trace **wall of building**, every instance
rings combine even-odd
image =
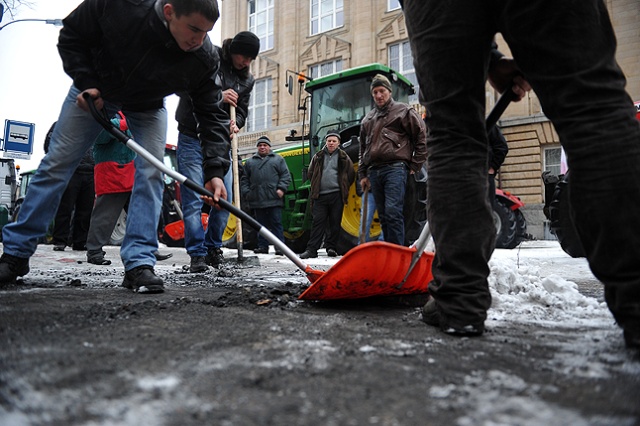
[[[272,77],[272,125],[268,130],[250,134],[242,132],[239,138],[240,153],[247,155],[255,151],[255,141],[263,134],[268,134],[276,147],[290,144],[284,140],[291,128],[301,132],[303,115],[298,108],[300,90],[294,75],[293,95],[289,95],[287,86],[289,71],[305,72],[309,66],[329,60],[342,59],[344,69],[373,62],[388,64],[387,51],[389,44],[408,39],[401,10],[386,11],[387,1],[354,0],[344,2],[344,26],[321,34],[309,36],[310,0],[275,0],[274,48],[260,54],[251,67],[256,79]],[[526,204],[525,213],[530,233],[537,238],[544,238],[544,218],[542,211],[545,196],[542,177],[544,147],[560,147],[558,136],[544,115],[535,93],[530,93],[523,101],[510,105],[500,122],[511,149],[499,176],[499,186],[520,197]],[[640,99],[640,0],[606,0],[618,41],[617,59],[628,79],[627,89],[634,101]],[[222,38],[231,37],[248,26],[247,2],[239,0],[218,0],[221,7]],[[491,109],[498,96],[488,85],[487,90],[487,108]],[[507,44],[498,36],[499,49],[509,55]]]

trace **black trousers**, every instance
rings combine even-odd
[[[95,196],[94,179],[93,173],[84,173],[74,172],[63,195],[54,220],[53,241],[53,245],[69,245],[80,250],[84,250],[86,243]]]
[[[310,239],[307,245],[307,250],[316,252],[320,249],[324,236],[325,247],[328,249],[336,249],[341,227],[341,223],[344,205],[342,199],[340,191],[336,191],[328,194],[321,194],[318,199],[313,200],[312,214],[313,218],[311,234]]]

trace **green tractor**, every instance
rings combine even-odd
[[[286,139],[292,145],[273,150],[285,159],[293,181],[284,197],[283,224],[286,244],[295,252],[303,252],[310,236],[312,217],[310,205],[310,183],[307,176],[309,162],[316,152],[323,148],[324,137],[329,130],[338,130],[341,136],[342,146],[357,168],[359,153],[358,136],[360,132],[360,122],[374,105],[370,92],[371,79],[378,73],[388,77],[393,87],[393,96],[396,101],[409,103],[409,96],[415,93],[412,83],[402,75],[381,64],[370,64],[319,78],[312,79],[298,73],[299,93],[298,109],[304,112],[302,133],[299,137],[296,130],[292,130]],[[425,219],[426,175],[420,172],[410,181],[405,202],[406,244],[412,243],[418,236]],[[354,183],[350,189],[348,204],[344,207],[338,250],[339,254],[344,254],[359,242],[361,200]],[[245,247],[251,248],[255,241],[255,232],[242,228]],[[232,241],[235,230],[235,218],[231,217],[223,240]],[[380,235],[381,229],[376,215],[372,225],[371,234],[374,239]],[[291,76],[287,85],[291,94],[294,80]]]

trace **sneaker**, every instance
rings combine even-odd
[[[55,244],[53,248],[54,251],[64,251],[66,247],[64,244]]]
[[[29,271],[29,258],[22,258],[3,253],[0,259],[0,285],[14,282],[19,277],[26,275]]]
[[[470,324],[460,327],[454,327],[446,324],[441,321],[441,317],[436,304],[436,300],[431,297],[422,309],[422,321],[431,326],[438,327],[442,330],[441,331],[447,334],[463,337],[468,337],[481,336],[484,331],[484,323],[476,324]]]
[[[332,248],[330,248],[326,250],[328,256],[330,257],[334,257],[338,256],[338,254],[336,250]]]
[[[155,293],[163,293],[164,288],[162,279],[155,275],[153,267],[149,265],[143,265],[126,272],[122,286],[138,293],[150,294]]]
[[[254,253],[257,254],[268,254],[269,252],[269,248],[267,247],[259,247],[255,249],[254,248]]]
[[[306,250],[302,253],[301,253],[299,257],[302,259],[315,258],[319,257],[318,256],[316,251],[308,250]]]
[[[223,263],[224,259],[223,253],[221,248],[215,247],[217,248],[210,248],[205,258],[205,261],[207,265],[211,266],[216,267]]]
[[[208,269],[207,263],[205,261],[205,256],[191,256],[190,266],[189,268],[189,272],[194,273],[198,273],[207,271]]]

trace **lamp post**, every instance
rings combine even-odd
[[[10,25],[19,22],[31,21],[44,22],[47,24],[50,24],[58,27],[63,26],[63,24],[62,19],[17,19],[19,20],[14,20],[7,23],[1,26],[0,25],[0,30],[1,30]]]

